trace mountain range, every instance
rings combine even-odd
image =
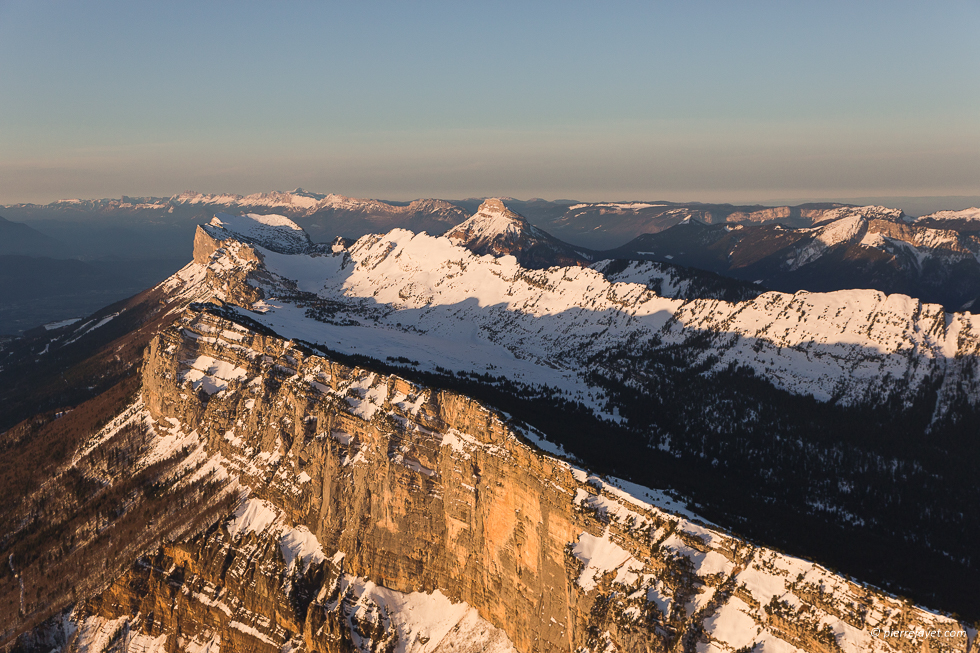
[[[609,257],[640,260],[659,260],[703,269],[745,280],[752,280],[768,288],[790,292],[799,290],[826,291],[848,288],[873,288],[888,293],[902,293],[945,305],[949,310],[970,309],[980,292],[980,211],[941,212],[911,221],[901,211],[879,207],[848,207],[825,214],[824,220],[814,226],[793,228],[778,224],[744,225],[708,225],[692,219],[658,233],[641,235],[624,246],[602,253]]]
[[[978,317],[904,295],[865,289],[786,293],[670,262],[618,259],[566,245],[498,200],[487,200],[445,237],[402,229],[321,243],[286,215],[219,213],[195,229],[192,261],[163,283],[77,322],[34,331],[1,345],[0,482],[10,493],[0,512],[2,642],[26,650],[128,651],[301,650],[415,651],[648,650],[758,651],[973,650],[979,576],[975,422],[980,401]],[[784,245],[815,262],[836,246],[908,224],[902,216],[839,207],[825,223],[780,229],[807,234]],[[690,220],[662,231],[724,228]]]
[[[585,203],[568,200],[518,200],[503,198],[503,204],[516,218],[517,231],[542,242],[533,254],[525,242],[523,264],[530,267],[591,263],[605,258],[658,261],[666,265],[677,264],[782,291],[824,291],[860,287],[900,293],[943,304],[948,310],[969,310],[977,295],[976,210],[942,211],[912,220],[899,210],[825,203],[778,207],[659,202],[615,202]],[[330,242],[338,236],[352,239],[401,227],[440,236],[458,228],[476,212],[482,200],[390,202],[297,191],[244,196],[183,193],[167,198],[133,198],[59,201],[46,205],[17,204],[3,207],[4,212],[38,234],[31,245],[11,238],[8,254],[109,263],[123,269],[119,277],[148,278],[144,270],[161,270],[150,283],[177,269],[190,255],[195,227],[217,213],[280,213],[294,220],[317,242]],[[32,325],[77,317],[99,308],[94,298],[122,299],[132,290],[127,286],[103,295],[107,288],[86,288],[59,301],[53,297],[40,297],[37,305],[16,308],[0,316],[0,332],[17,333]],[[503,250],[507,243],[487,244],[486,252]],[[808,245],[811,251],[797,254]]]

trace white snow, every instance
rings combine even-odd
[[[191,368],[184,373],[184,380],[191,383],[195,390],[201,388],[210,395],[227,389],[230,382],[234,380],[240,381],[247,378],[248,374],[246,370],[237,366],[233,363],[205,355],[201,355],[192,360],[182,361]]]
[[[233,519],[227,523],[227,528],[232,538],[236,538],[240,535],[251,532],[263,532],[275,523],[281,517],[278,509],[272,504],[264,500],[250,497],[235,510]]]
[[[72,318],[68,319],[44,324],[43,326],[45,330],[53,330],[61,328],[68,325],[75,324],[83,318]]]
[[[304,524],[286,528],[283,523],[284,516],[271,502],[253,497],[242,502],[235,511],[232,518],[226,525],[229,533],[234,540],[247,533],[268,533],[278,538],[278,544],[284,560],[287,574],[291,574],[297,565],[300,572],[305,572],[312,564],[320,564],[326,560],[322,547],[314,534]]]
[[[940,211],[919,217],[917,221],[929,219],[944,220],[980,220],[980,208],[972,207],[963,210],[955,211],[948,210],[944,211]]]
[[[517,653],[505,633],[481,618],[476,610],[464,602],[454,603],[437,589],[431,594],[419,592],[402,593],[377,585],[369,580],[345,574],[341,579],[343,593],[351,595],[354,600],[355,614],[360,619],[377,622],[387,617],[397,634],[394,653],[429,653],[442,650],[472,650],[474,643],[479,643],[479,650],[486,653]],[[360,644],[366,649],[368,643],[355,633],[355,645]]]
[[[138,632],[131,632],[126,651],[126,653],[166,653],[167,634],[161,634],[157,636],[150,635]]]
[[[736,577],[736,585],[744,585],[754,599],[762,605],[767,605],[773,597],[782,598],[786,592],[786,585],[783,575],[771,573],[759,566],[758,562],[754,562],[740,572]]]
[[[279,545],[286,564],[287,573],[292,572],[295,565],[299,564],[299,570],[304,573],[311,564],[318,564],[324,562],[326,558],[321,546],[316,537],[306,526],[300,525],[287,531],[280,537]]]
[[[278,643],[267,635],[256,629],[252,626],[236,621],[230,621],[228,626],[241,632],[247,634],[272,647],[279,648]]]
[[[100,653],[106,649],[115,635],[129,622],[126,616],[111,620],[92,615],[86,618],[81,624],[77,633],[76,647],[81,651],[90,651],[94,653]]]
[[[665,204],[655,204],[639,202],[631,202],[627,203],[601,203],[587,204],[589,203],[576,204],[568,207],[568,211],[593,208],[602,209],[613,209],[623,211],[634,211],[649,208],[659,208],[669,206]]]
[[[713,638],[721,641],[736,649],[744,647],[753,643],[761,632],[761,628],[750,615],[752,609],[738,597],[731,597],[713,614],[704,620],[704,628]]]
[[[573,555],[584,563],[584,567],[577,581],[578,585],[586,591],[593,590],[604,574],[611,572],[618,572],[613,582],[622,583],[630,583],[638,577],[634,570],[642,570],[643,565],[628,552],[611,540],[608,531],[600,538],[585,532],[581,533],[577,541],[572,548]]]
[[[672,534],[661,545],[666,549],[689,558],[692,562],[699,575],[708,576],[718,574],[729,575],[735,566],[723,555],[715,551],[702,551],[688,545],[676,534]]]
[[[868,231],[858,244],[873,248],[883,249],[887,242],[884,236],[879,232]]]
[[[494,239],[498,236],[515,236],[521,234],[524,229],[524,222],[519,216],[508,209],[497,199],[485,201],[479,208],[477,213],[467,220],[452,229],[448,237],[451,241],[458,241],[480,242]]]
[[[323,322],[306,317],[306,309],[277,296],[277,284],[266,286],[267,299],[252,307],[263,312],[253,316],[282,335],[318,343],[341,352],[396,359],[411,350],[422,371],[448,370],[485,372],[532,386],[550,386],[609,419],[619,419],[607,406],[605,392],[584,380],[591,357],[631,341],[637,347],[657,337],[664,347],[681,345],[701,332],[712,333],[716,370],[734,363],[748,366],[780,388],[822,400],[855,401],[887,392],[900,381],[913,392],[935,369],[922,361],[949,359],[973,340],[956,340],[967,322],[977,321],[971,333],[980,333],[980,318],[958,314],[950,325],[931,326],[943,317],[942,307],[921,304],[906,297],[862,290],[833,293],[764,294],[750,302],[730,303],[713,300],[681,301],[659,296],[639,283],[614,283],[588,268],[555,268],[539,271],[523,270],[513,257],[480,257],[446,239],[396,229],[384,235],[364,236],[349,248],[333,254],[280,254],[256,245],[268,271],[338,304],[333,318]],[[853,234],[865,216],[857,210],[822,228],[814,242],[836,242]],[[692,364],[708,354],[695,349]],[[288,226],[274,228],[300,233]],[[365,416],[374,408],[364,405]]]
[[[237,215],[218,213],[211,221],[206,230],[214,237],[222,238],[237,237],[246,241],[264,246],[274,251],[295,253],[305,251],[312,245],[304,230],[287,217],[279,215],[261,215],[257,214]]]
[[[867,221],[863,215],[857,214],[841,218],[827,225],[813,230],[813,239],[798,251],[790,269],[797,269],[819,258],[828,248],[854,240],[866,229]]]
[[[192,639],[184,641],[181,647],[186,653],[220,653],[221,647],[221,643],[220,634],[205,630]]]
[[[91,332],[103,326],[119,315],[121,311],[110,314],[100,319],[93,324],[91,320],[80,327],[73,334],[72,338],[64,343],[66,345],[70,344]]]
[[[374,386],[377,374],[365,372],[360,378],[351,383],[347,391],[354,395],[346,397],[346,401],[351,407],[353,413],[369,422],[383,405],[388,395],[388,385]]]
[[[410,352],[424,370],[440,366],[452,370],[482,372],[559,389],[568,397],[581,399],[601,414],[605,397],[583,380],[587,359],[613,344],[661,339],[665,346],[682,345],[691,333],[714,333],[719,367],[735,362],[749,365],[781,387],[829,401],[839,389],[842,377],[856,395],[872,392],[892,377],[915,388],[930,373],[922,363],[951,361],[963,347],[976,345],[968,334],[980,332],[980,318],[950,313],[907,297],[862,290],[833,293],[767,293],[752,301],[735,304],[713,300],[680,301],[658,296],[640,283],[612,283],[595,270],[567,268],[528,272],[511,257],[479,257],[445,239],[396,230],[384,236],[367,236],[338,254],[280,254],[256,245],[273,280],[263,282],[265,313],[252,315],[285,336],[317,342],[341,352],[396,358]],[[569,500],[595,509],[611,522],[601,537],[584,532],[568,545],[584,567],[576,582],[586,591],[594,589],[604,573],[612,572],[615,583],[631,584],[664,610],[670,607],[670,591],[649,579],[620,536],[628,524],[658,518],[662,526],[651,537],[658,545],[673,526],[675,533],[661,543],[666,549],[689,558],[701,578],[733,575],[735,567],[722,551],[730,548],[730,537],[713,528],[693,523],[682,503],[664,493],[570,468],[576,481],[592,486],[563,489]],[[774,596],[795,606],[800,602],[783,581],[800,577],[847,597],[855,592],[846,581],[813,564],[760,549],[750,565],[734,579],[764,606]],[[253,498],[240,506],[228,527],[233,536],[267,529],[275,534],[288,568],[303,569],[323,560],[324,553],[313,534],[302,526],[286,529],[276,510]],[[380,409],[416,415],[424,398],[393,391],[389,379],[365,372],[347,383],[334,379],[322,387],[346,399],[353,414],[371,420]],[[744,603],[731,598],[709,617],[714,646],[728,650],[749,637]],[[314,321],[280,289],[274,275],[296,281],[299,288],[338,304],[335,323]],[[833,243],[862,235],[861,217],[852,215],[826,226],[817,236]],[[482,443],[464,433],[450,432],[442,436],[442,454],[470,455]],[[717,598],[713,586],[689,598],[688,611],[714,605]],[[827,621],[841,639],[861,645],[861,632],[849,632],[839,621]],[[788,650],[763,632],[755,639],[758,650]],[[190,368],[239,378],[236,370],[219,370],[208,360]],[[425,474],[421,464],[399,452],[392,459]],[[361,451],[350,450],[344,464],[366,459]],[[337,432],[334,437],[352,447],[351,436]],[[388,601],[381,588],[369,595]],[[173,446],[186,435],[175,429]]]

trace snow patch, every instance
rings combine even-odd
[[[571,549],[573,555],[584,563],[584,567],[577,581],[578,585],[586,591],[594,589],[604,574],[614,571],[618,572],[613,582],[626,584],[638,578],[637,570],[642,570],[643,565],[628,552],[618,545],[612,542],[607,531],[600,539],[584,531]]]
[[[233,539],[250,532],[260,533],[272,526],[281,517],[278,509],[272,504],[264,500],[255,498],[249,498],[236,509],[233,517],[227,525],[229,533]]]
[[[299,571],[304,573],[313,564],[320,564],[326,560],[321,546],[316,537],[306,526],[300,525],[288,530],[280,537],[279,545],[286,564],[287,573],[291,573],[295,565],[299,566]]]

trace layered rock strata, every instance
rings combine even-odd
[[[540,449],[555,447],[492,409],[458,394],[422,387],[400,378],[342,365],[276,336],[258,333],[207,311],[189,311],[151,343],[142,372],[142,410],[153,438],[148,456],[199,449],[194,473],[222,478],[242,496],[234,514],[199,536],[168,544],[144,558],[106,591],[74,609],[62,624],[69,649],[92,651],[407,651],[668,651],[812,651],[969,650],[972,633],[953,619],[930,613],[810,563],[740,540],[685,513],[663,493],[596,476]]]

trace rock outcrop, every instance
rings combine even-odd
[[[232,515],[199,535],[166,543],[146,555],[112,585],[34,635],[80,651],[408,651],[726,651],[745,650],[816,651],[969,650],[970,636],[962,625],[808,563],[738,539],[691,516],[662,493],[595,475],[535,447],[555,448],[536,433],[472,399],[336,362],[274,335],[257,333],[210,310],[190,310],[152,342],[142,370],[141,403],[130,409],[141,414],[152,439],[144,460],[193,451],[193,478],[214,477],[242,498]]]

